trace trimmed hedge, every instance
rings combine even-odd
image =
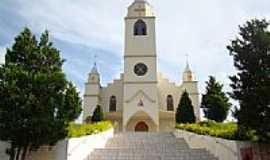
[[[91,124],[79,124],[71,123],[68,128],[69,134],[68,132],[68,137],[71,138],[84,136],[89,135],[96,134],[110,129],[114,127],[113,126],[110,122],[106,121],[102,121],[104,122],[100,122]]]
[[[257,139],[257,138],[252,131],[245,136],[239,136],[237,123],[233,122],[224,123],[220,123],[213,121],[204,121],[206,122],[202,122],[195,124],[177,124],[175,128],[180,129],[196,133],[202,135],[207,135],[225,139],[232,140],[249,140],[256,141]]]

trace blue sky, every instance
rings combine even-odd
[[[118,77],[123,70],[124,21],[128,5],[134,0],[34,0],[1,0],[0,5],[0,62],[4,61],[5,48],[10,46],[13,42],[14,37],[26,26],[30,28],[35,34],[39,35],[46,29],[50,30],[51,38],[56,47],[60,49],[63,57],[67,60],[64,67],[67,77],[72,80],[78,87],[82,94],[83,92],[84,83],[93,64],[93,58],[95,54],[98,55],[98,68],[101,73],[103,85]],[[195,73],[200,85],[200,92],[204,92],[205,83],[209,75],[215,75],[219,81],[225,84],[226,91],[230,91],[228,76],[235,72],[233,66],[232,57],[230,57],[226,47],[236,36],[238,32],[238,25],[243,23],[250,18],[265,18],[270,19],[270,0],[206,0],[202,1],[194,0],[172,0],[168,1],[162,0],[149,0],[153,7],[157,17],[157,21],[156,25],[157,31],[158,69],[162,73],[173,82],[180,83],[186,60],[185,55],[189,53],[189,61],[192,69]]]

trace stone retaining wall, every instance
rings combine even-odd
[[[176,130],[173,134],[177,137],[183,137],[187,142],[191,148],[206,148],[209,152],[213,154],[221,160],[270,160],[270,145],[266,145],[254,143],[243,141],[234,141],[217,138],[208,136],[200,135],[193,133],[181,130]]]
[[[94,135],[86,136],[78,138],[73,138],[66,140],[61,141],[56,145],[52,147],[41,147],[39,150],[28,155],[27,160],[83,160],[92,152],[94,148],[103,148],[107,141],[107,140],[113,136],[113,129]],[[4,142],[0,142],[0,160],[8,160],[8,154],[7,156],[5,152],[9,145],[9,144]]]

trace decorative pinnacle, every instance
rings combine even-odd
[[[188,61],[189,55],[190,54],[186,54],[186,65],[185,72],[190,72],[191,70],[189,64],[189,59]]]
[[[97,55],[95,53],[94,58],[94,63],[93,67],[91,71],[91,73],[98,73],[97,66]]]
[[[186,62],[188,63],[189,54],[186,54]]]
[[[98,55],[94,54],[94,67],[98,66],[97,65],[97,56]]]

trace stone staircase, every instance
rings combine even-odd
[[[183,138],[176,138],[173,134],[169,133],[142,133],[137,132],[135,133],[124,133],[116,134],[113,138],[109,139],[104,149],[95,149],[85,160],[219,160],[216,158],[204,149],[191,149]]]

